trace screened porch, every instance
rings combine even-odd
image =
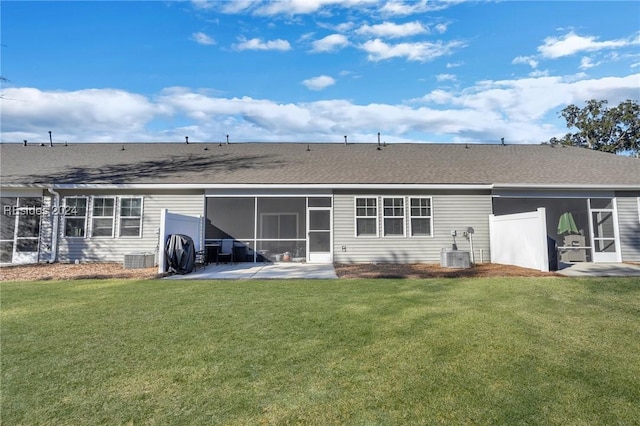
[[[206,197],[205,244],[209,261],[215,261],[223,239],[233,239],[233,262],[278,262],[282,261],[303,262],[308,260],[308,250],[330,253],[330,219],[331,197],[228,197]],[[318,208],[327,214],[320,215],[316,214]]]

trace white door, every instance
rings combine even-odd
[[[13,248],[14,249],[12,263],[15,264],[23,264],[38,263],[39,238],[40,222],[40,216],[35,214],[28,208],[18,207],[17,212],[15,226],[15,238]]]
[[[307,261],[310,263],[332,263],[332,240],[331,223],[332,221],[331,208],[323,207],[309,207],[307,211],[308,236],[307,243]]]
[[[590,208],[591,242],[593,249],[593,262],[621,262],[619,243],[617,217],[614,199],[589,199]]]

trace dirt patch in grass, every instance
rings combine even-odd
[[[443,268],[436,264],[335,264],[336,272],[339,278],[450,278],[473,277],[518,277],[527,276],[536,277],[557,275],[552,272],[546,273],[535,270],[511,266],[492,264],[479,264],[469,269],[457,269]],[[27,281],[117,278],[122,279],[151,279],[160,277],[156,268],[134,269],[125,269],[121,263],[94,263],[72,264],[58,263],[54,264],[45,264],[10,266],[0,268],[0,281]]]
[[[543,272],[535,270],[513,266],[486,263],[484,264],[478,264],[468,269],[460,269],[444,268],[436,264],[335,264],[336,272],[339,278],[452,278],[475,277],[531,277],[556,276],[555,272]]]

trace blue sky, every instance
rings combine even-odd
[[[582,105],[588,99],[607,99],[611,105],[640,97],[640,1],[526,1],[280,0],[196,1],[72,1],[62,2],[0,1],[2,48],[2,83],[1,137],[2,142],[47,141],[51,130],[55,142],[134,142],[157,141],[221,141],[228,135],[232,141],[342,142],[347,134],[350,142],[375,142],[379,131],[386,142],[478,142],[539,143],[568,132],[558,111],[570,104]]]

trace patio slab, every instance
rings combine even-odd
[[[576,263],[562,263],[557,272],[558,274],[571,277],[592,277],[596,276],[603,277],[640,277],[640,265],[625,263],[601,263],[580,262]]]
[[[172,275],[164,279],[278,279],[338,279],[333,264],[316,264],[283,262],[281,263],[260,263],[214,264],[210,264],[189,274],[183,275]]]

